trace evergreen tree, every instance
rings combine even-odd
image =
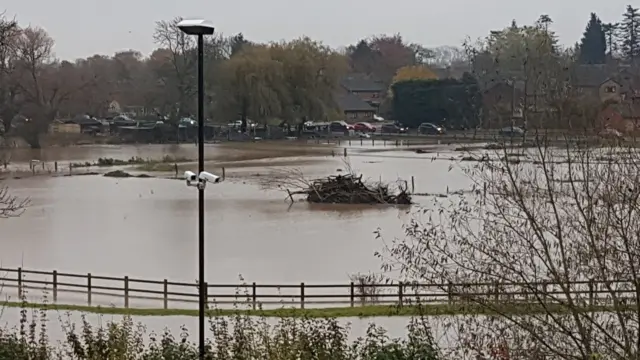
[[[607,44],[607,54],[611,59],[615,51],[617,51],[617,47],[616,40],[618,37],[619,23],[606,23],[602,25],[602,29],[604,33]]]
[[[640,11],[638,8],[634,8],[630,5],[627,5],[626,11],[623,15],[623,20],[620,26],[620,46],[622,54],[627,60],[633,61],[640,58]]]
[[[587,25],[580,44],[580,53],[579,62],[585,64],[604,64],[606,60],[606,38],[601,21],[595,13],[591,13],[591,18]]]

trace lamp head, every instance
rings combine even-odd
[[[212,35],[215,29],[212,22],[202,19],[187,19],[180,21],[177,25],[179,29],[188,35]]]

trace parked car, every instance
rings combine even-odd
[[[408,128],[400,126],[396,124],[386,124],[388,125],[383,125],[381,128],[381,132],[384,133],[406,133]]]
[[[511,137],[522,136],[525,134],[525,130],[521,129],[523,128],[512,126],[514,127],[510,126],[509,127],[505,127],[499,130],[499,135],[505,137]]]
[[[436,125],[432,123],[423,123],[419,126],[418,131],[419,134],[428,135],[441,135],[445,133],[446,131],[444,127]]]
[[[598,135],[603,138],[612,139],[623,139],[623,137],[622,133],[615,129],[611,128],[606,128],[601,131],[600,131]]]
[[[355,131],[366,132],[376,132],[376,127],[372,126],[370,123],[364,122],[359,122],[361,123],[357,123],[354,125],[354,129]]]
[[[329,126],[329,130],[332,132],[343,132],[351,130],[354,130],[353,126],[352,126],[344,121],[333,121],[335,122],[331,122]]]

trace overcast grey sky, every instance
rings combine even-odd
[[[97,53],[110,55],[119,50],[136,49],[147,55],[154,47],[152,36],[155,21],[170,19],[177,16],[206,18],[216,23],[217,31],[227,34],[242,32],[248,39],[261,42],[294,38],[305,35],[335,47],[348,45],[372,34],[400,32],[407,41],[420,43],[427,46],[448,45],[459,45],[467,35],[475,38],[486,35],[490,30],[505,27],[514,19],[521,24],[533,23],[540,14],[547,13],[554,21],[553,29],[558,33],[562,44],[571,44],[579,40],[591,12],[596,12],[604,22],[618,21],[630,0],[537,0],[533,1],[511,0],[456,0],[444,1],[422,0],[328,0],[319,1],[299,0],[244,0],[240,1],[188,0],[177,1],[161,0],[6,0],[2,2],[8,16],[15,16],[22,25],[36,25],[45,28],[56,41],[55,53],[61,59],[72,59],[89,56]]]

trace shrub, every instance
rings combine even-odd
[[[335,319],[281,318],[273,326],[264,318],[239,314],[229,317],[210,317],[209,324],[214,336],[208,340],[206,359],[267,360],[296,360],[300,359],[321,360],[436,360],[439,353],[426,322],[418,319],[412,319],[407,326],[408,334],[406,339],[391,339],[383,328],[371,324],[365,336],[353,342],[347,339],[349,327],[341,324]],[[153,333],[147,334],[144,325],[134,323],[132,317],[124,316],[120,322],[108,322],[103,326],[93,327],[84,316],[79,327],[67,320],[64,325],[65,341],[55,345],[51,344],[47,336],[47,313],[42,309],[29,321],[26,310],[22,309],[20,323],[17,327],[0,330],[0,360],[51,360],[66,359],[89,360],[189,360],[198,358],[198,347],[190,338],[188,329],[182,328],[177,338],[168,329],[160,334]]]

